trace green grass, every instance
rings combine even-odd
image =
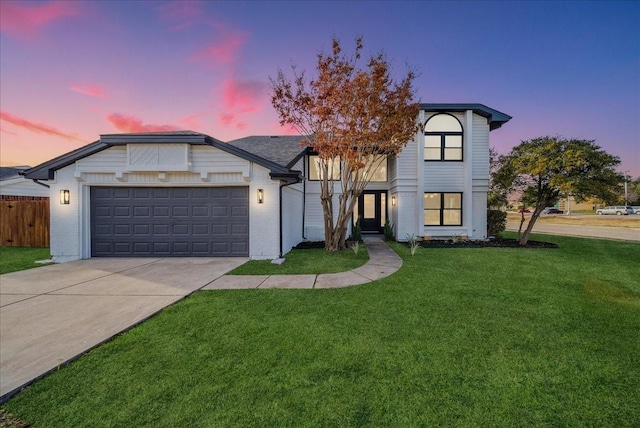
[[[37,427],[224,426],[254,427],[429,426],[582,426],[639,427],[640,377],[640,285],[637,268],[640,243],[536,235],[535,239],[558,242],[560,249],[463,248],[419,249],[414,258],[403,245],[391,244],[405,261],[399,272],[374,283],[342,289],[316,290],[257,290],[201,291],[30,387],[4,405],[8,411]]]
[[[0,247],[0,274],[23,270],[41,266],[40,264],[36,264],[35,261],[44,260],[50,258],[50,253],[49,248],[19,247]]]
[[[339,252],[330,253],[322,249],[311,249],[293,250],[284,256],[286,260],[282,265],[273,264],[270,260],[253,260],[246,263],[228,273],[234,275],[263,275],[286,274],[317,274],[341,272],[356,268],[366,263],[369,259],[368,253],[364,245],[360,244],[357,256],[351,249],[344,250]]]

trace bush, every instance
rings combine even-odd
[[[487,236],[491,236],[498,237],[506,229],[507,219],[507,213],[500,210],[496,210],[488,209],[487,214]]]
[[[384,225],[383,231],[384,235],[384,239],[388,241],[392,241],[394,240],[394,236],[393,225],[389,220],[388,218],[387,218]]]
[[[360,217],[359,217],[356,222],[352,229],[351,239],[355,241],[360,241],[361,239],[361,230]]]

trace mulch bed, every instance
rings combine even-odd
[[[488,240],[460,240],[455,242],[451,240],[439,240],[421,241],[420,244],[422,248],[473,248],[496,247],[521,248],[558,248],[558,244],[547,242],[529,240],[525,246],[521,245],[516,239],[498,238]],[[301,242],[293,249],[301,249],[324,248],[324,241],[312,241],[308,242]],[[347,241],[347,247],[350,247],[350,241]],[[405,246],[410,246],[406,242]]]
[[[559,248],[557,244],[548,242],[528,240],[526,245],[520,245],[519,241],[515,239],[499,238],[484,240],[460,240],[455,242],[451,240],[439,240],[421,241],[420,245],[425,248],[473,248],[496,247],[519,248]]]

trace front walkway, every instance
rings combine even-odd
[[[202,289],[236,289],[269,288],[306,289],[315,288],[338,288],[367,283],[386,277],[397,271],[402,265],[402,260],[381,238],[377,237],[363,237],[370,259],[366,264],[358,268],[344,272],[327,274],[289,275],[224,275],[206,286]]]

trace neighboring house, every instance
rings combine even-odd
[[[36,200],[40,198],[49,198],[49,189],[45,186],[40,185],[20,175],[20,173],[30,168],[29,166],[17,166],[13,167],[0,167],[0,200]]]
[[[48,182],[53,195],[68,196],[67,201],[51,204],[51,252],[55,261],[104,256],[246,256],[256,259],[273,259],[284,254],[301,241],[324,240],[323,219],[314,154],[301,144],[304,136],[252,136],[225,143],[203,134],[190,131],[102,135],[98,141],[27,170],[25,177]],[[397,238],[405,241],[407,235],[438,238],[461,235],[480,240],[486,236],[486,198],[489,176],[489,132],[507,122],[512,117],[480,104],[422,104],[419,120],[423,128],[398,156],[390,156],[378,171],[359,200],[356,216],[361,216],[362,232],[380,232],[387,217],[391,221]]]

